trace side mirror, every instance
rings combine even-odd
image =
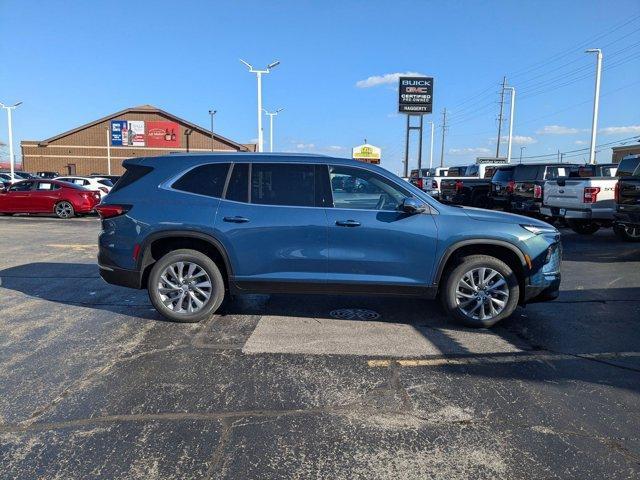
[[[406,213],[410,214],[414,214],[423,213],[427,210],[427,206],[423,203],[416,199],[412,197],[408,197],[403,200],[401,206],[401,210]]]

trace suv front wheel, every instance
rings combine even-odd
[[[519,297],[519,287],[517,277],[511,268],[505,263],[494,257],[483,255],[473,255],[464,258],[462,262],[447,274],[441,293],[442,304],[447,313],[452,317],[466,325],[474,327],[489,327],[510,316],[517,306]]]
[[[220,306],[224,298],[225,288],[223,279],[219,268],[211,258],[198,251],[187,249],[180,249],[168,253],[155,263],[150,273],[147,286],[150,299],[155,308],[165,317],[170,320],[180,322],[197,322],[209,318]]]

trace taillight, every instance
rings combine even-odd
[[[96,211],[97,211],[101,218],[105,219],[114,217],[122,215],[126,213],[131,209],[130,205],[101,204],[100,204],[95,207]]]
[[[583,203],[596,203],[597,201],[597,196],[600,191],[600,187],[585,187],[584,190],[583,199]]]
[[[538,198],[536,199],[542,198],[542,187],[539,185],[534,185],[534,198]]]
[[[432,183],[432,189],[438,189],[438,184],[436,180],[433,180]]]
[[[509,193],[513,193],[515,190],[515,179],[514,181],[513,179],[509,181],[506,187],[507,192]]]
[[[418,178],[417,181],[416,186],[421,189],[423,189],[424,183],[422,178]]]
[[[616,181],[614,192],[615,203],[620,203],[620,185],[619,181]]]
[[[459,180],[456,180],[455,187],[456,192],[460,192],[462,191],[464,186],[463,181]]]

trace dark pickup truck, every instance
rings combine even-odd
[[[539,164],[519,164],[514,167],[512,187],[508,195],[508,209],[513,212],[524,214],[531,214],[536,215],[540,213],[540,207],[542,206],[544,185],[545,181],[556,179],[562,177],[568,177],[571,171],[577,169],[578,165],[570,164],[548,163],[541,163]]]
[[[626,156],[621,162],[617,172],[618,180],[615,191],[616,211],[614,214],[614,231],[623,239],[636,242],[640,241],[640,155]]]
[[[455,170],[455,167],[450,168],[447,176],[442,180],[440,185],[442,198],[447,202],[455,204],[483,208],[490,208],[492,205],[489,195],[491,188],[491,180],[497,167],[496,165],[486,164],[482,164],[478,165],[474,164],[467,167],[464,172]]]
[[[515,185],[514,176],[515,166],[512,165],[498,167],[491,178],[491,189],[489,195],[493,207],[498,207],[508,211],[510,207],[511,196]]]

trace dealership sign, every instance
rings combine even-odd
[[[352,158],[355,160],[363,161],[363,162],[375,164],[379,164],[381,159],[381,148],[368,144],[364,144],[354,147],[352,151]]]
[[[142,147],[173,148],[180,147],[179,125],[175,122],[163,121],[138,121],[112,120],[110,130],[111,146]]]
[[[433,91],[433,77],[399,77],[399,112],[411,114],[423,114],[432,113]]]

